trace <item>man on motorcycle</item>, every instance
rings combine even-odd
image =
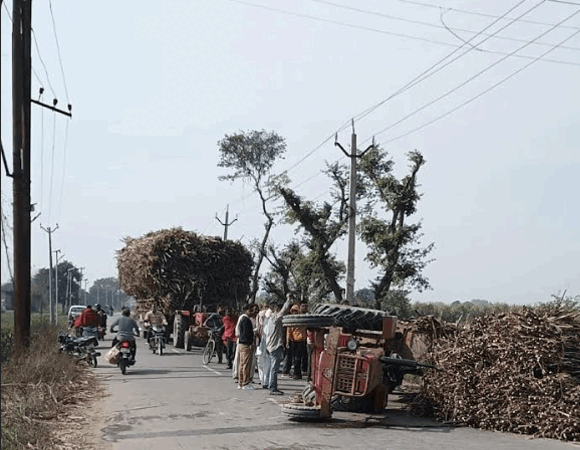
[[[87,306],[79,316],[74,324],[75,328],[82,328],[82,336],[94,336],[98,338],[98,334],[99,318],[98,314],[92,309],[91,305],[87,305]]]
[[[151,331],[152,327],[157,326],[161,326],[165,327],[168,323],[163,313],[159,311],[156,305],[154,304],[151,310],[146,313],[143,323],[147,332],[147,341],[151,347],[151,341],[152,335]]]
[[[94,307],[96,308],[96,312],[99,318],[99,339],[103,341],[107,326],[107,316],[106,312],[102,309],[100,304],[98,304]]]
[[[136,352],[135,331],[137,336],[139,335],[139,328],[137,322],[130,317],[130,312],[129,308],[123,308],[121,317],[117,318],[110,326],[110,333],[115,333],[114,328],[118,327],[117,336],[113,340],[112,347],[125,340],[131,343],[132,353],[132,357],[135,358]]]

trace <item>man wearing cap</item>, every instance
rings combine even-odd
[[[284,332],[282,322],[282,317],[289,312],[293,300],[292,295],[288,293],[286,302],[281,306],[279,302],[274,305],[273,311],[268,322],[266,337],[266,350],[270,360],[270,367],[268,379],[268,387],[271,395],[283,395],[283,392],[278,389],[277,378],[284,347]]]

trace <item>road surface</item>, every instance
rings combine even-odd
[[[481,450],[554,450],[580,448],[575,445],[554,440],[532,439],[524,436],[445,426],[428,420],[408,416],[395,404],[389,406],[383,415],[370,415],[335,412],[330,420],[318,423],[292,423],[281,413],[279,404],[289,396],[270,397],[267,390],[257,389],[253,391],[238,390],[224,364],[214,362],[207,366],[202,365],[200,348],[187,353],[168,345],[163,356],[153,355],[143,339],[138,339],[137,363],[123,376],[118,368],[109,364],[101,357],[95,371],[110,394],[99,407],[103,420],[98,426],[99,439],[96,448],[119,450],[235,449],[252,450],[264,449],[285,450],[319,449],[460,450],[466,449]],[[287,394],[301,390],[305,383],[281,378],[279,387]],[[103,355],[112,340],[109,334],[102,346]]]

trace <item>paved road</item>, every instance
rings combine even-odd
[[[108,365],[101,357],[96,372],[103,381],[111,395],[104,400],[105,420],[101,430],[103,439],[109,444],[101,446],[117,450],[234,449],[253,450],[264,449],[287,450],[318,449],[424,449],[459,450],[468,449],[553,450],[579,448],[573,445],[552,440],[532,439],[516,435],[490,432],[464,428],[453,428],[425,420],[407,416],[392,404],[383,415],[367,415],[344,413],[335,413],[330,421],[319,423],[293,423],[282,415],[278,403],[286,397],[271,397],[262,388],[252,391],[238,390],[225,366],[214,363],[204,367],[201,360],[201,348],[188,353],[169,346],[163,356],[154,355],[146,349],[144,339],[138,339],[137,364],[129,369],[124,377],[116,366]],[[300,390],[304,383],[282,378],[280,388],[287,393]],[[109,339],[102,345],[111,345]]]

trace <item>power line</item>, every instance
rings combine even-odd
[[[49,207],[48,220],[50,224],[51,222],[52,195],[53,180],[54,168],[55,143],[56,137],[55,138],[56,127],[56,114],[57,113],[53,112],[53,140],[52,144],[51,163],[50,181],[49,190]]]
[[[375,135],[381,134],[406,120],[414,115],[430,106],[451,94],[481,75],[507,59],[511,55],[507,55],[474,75],[452,89],[433,100],[427,103],[423,106],[376,133]],[[512,52],[513,53],[520,51],[536,40],[546,35],[574,16],[580,13],[580,9],[560,22],[541,34],[533,40],[525,44]],[[535,61],[542,57],[536,57]],[[553,46],[550,51],[554,50]],[[532,9],[540,5],[538,4]]]
[[[446,117],[474,101],[481,97],[521,72],[533,64],[541,59],[541,57],[549,53],[557,48],[580,33],[580,29],[567,38],[554,46],[541,55],[536,58],[536,61],[532,61],[522,67],[508,76],[504,78],[487,89],[444,114],[439,116],[432,120],[410,131],[384,142],[379,145],[386,145],[410,135]]]
[[[339,8],[364,14],[372,15],[394,20],[403,21],[409,23],[441,29],[446,29],[452,32],[451,30],[455,30],[468,33],[477,33],[476,31],[462,28],[454,27],[451,29],[447,26],[443,26],[428,22],[411,19],[406,18],[369,10],[348,6],[325,0],[311,0],[314,2],[330,5]],[[526,42],[525,39],[516,38],[505,36],[501,36],[493,35],[497,39],[521,42]],[[580,51],[580,48],[576,47],[566,47],[562,46],[561,48],[578,51]],[[552,46],[552,44],[543,42],[536,42],[535,45]],[[478,33],[484,36],[491,36],[491,35],[483,33]]]
[[[527,0],[522,0],[507,11],[501,16],[489,24],[478,33],[456,49],[438,61],[408,83],[385,99],[364,111],[355,117],[356,120],[360,120],[370,114],[375,110],[395,97],[401,94],[432,76],[474,49],[472,46],[456,57],[444,64],[439,66],[445,61],[456,53],[468,44],[475,40],[478,36],[493,26]],[[497,30],[494,34],[498,33],[520,19],[531,10],[541,5],[545,0],[542,1],[518,17],[513,19],[506,25]],[[480,44],[484,42],[491,37],[486,37]]]
[[[290,11],[259,4],[252,3],[241,0],[228,0],[228,1],[252,7],[280,13],[319,21],[356,29],[360,29],[397,37],[404,38],[452,47],[459,48],[463,47],[452,43],[399,33],[391,32],[379,29],[347,23],[319,17],[307,14]],[[545,60],[545,61],[554,63],[574,65],[580,65],[578,63],[561,60],[549,60]],[[480,51],[495,54],[504,55],[507,53],[491,50],[479,49]],[[515,57],[526,59],[534,59],[534,57],[522,55],[518,55]]]
[[[37,73],[33,66],[32,68],[31,66],[32,71],[40,86],[43,87],[43,83]],[[9,19],[12,23],[12,17],[10,13],[6,4],[2,2],[6,13],[7,13]]]
[[[64,192],[65,184],[66,165],[66,161],[68,142],[69,120],[66,120],[65,131],[64,149],[63,158],[63,164],[61,184],[59,203],[58,221],[60,222]]]
[[[32,34],[35,44],[38,56],[41,63],[44,69],[49,87],[53,95],[53,98],[56,98],[56,95],[51,83],[47,68],[41,55],[37,39],[35,34],[33,30],[32,29]]]
[[[427,3],[410,0],[397,0],[404,3],[417,5],[430,8],[442,9],[448,9],[452,11],[461,13],[466,14],[476,15],[482,17],[494,18],[498,18],[498,16],[474,11],[460,9],[454,8],[447,8],[441,5],[436,5],[431,3]],[[553,24],[549,23],[542,22],[530,20],[521,20],[521,22],[526,23],[538,25],[549,26],[553,26]],[[580,27],[569,26],[565,26],[561,28],[580,30]],[[505,17],[506,20],[510,20],[510,17]]]
[[[53,26],[53,30],[55,38],[56,43],[59,62],[63,79],[63,82],[65,90],[65,94],[67,99],[67,103],[70,104],[64,69],[62,61],[60,47],[57,34],[55,21],[53,13],[52,4],[51,0],[49,0],[49,7]]]
[[[40,163],[40,210],[43,211],[43,175],[44,171],[43,167],[44,143],[44,108],[41,108],[41,130]],[[40,92],[40,98],[42,95],[43,89]]]
[[[568,1],[560,0],[549,0],[549,1],[557,3],[569,4],[570,5],[580,6],[580,3]]]

